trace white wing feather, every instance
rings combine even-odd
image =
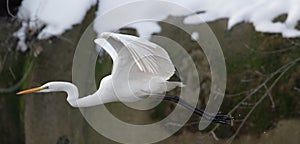
[[[95,42],[105,49],[109,54],[112,58],[115,63],[117,58],[123,56],[121,55],[127,53],[121,53],[122,47],[126,47],[128,51],[141,72],[149,73],[163,78],[166,80],[170,78],[174,74],[175,70],[174,66],[172,62],[169,57],[168,53],[162,48],[158,45],[142,38],[139,38],[134,36],[104,32],[101,34],[101,38],[96,39]]]
[[[115,61],[118,55],[116,51],[115,50],[107,40],[102,38],[97,38],[99,39],[95,39],[94,42],[104,49],[111,57],[113,60],[114,61]]]

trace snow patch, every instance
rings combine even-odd
[[[36,31],[40,30],[44,25],[45,27],[39,33],[37,37],[39,39],[47,39],[53,36],[58,36],[65,32],[66,30],[71,29],[73,25],[78,24],[82,21],[86,13],[92,5],[96,4],[97,0],[23,0],[21,5],[17,14],[18,18],[22,20],[22,27],[14,34],[19,38],[18,47],[20,47],[22,51],[26,50],[28,46],[24,46],[26,38],[26,28],[32,31]]]
[[[194,32],[191,34],[191,38],[196,41],[200,40],[199,39],[199,33],[198,32]]]
[[[128,10],[124,13],[111,18],[116,23],[120,21],[125,17],[136,17],[142,19],[146,15],[151,17],[154,19],[164,20],[169,16],[184,16],[184,24],[199,24],[205,22],[209,22],[223,18],[228,18],[228,29],[232,29],[236,25],[243,22],[248,22],[253,24],[256,31],[268,33],[281,33],[283,37],[291,38],[294,37],[300,37],[300,31],[295,28],[300,18],[300,0],[248,0],[244,1],[240,0],[163,0],[161,1],[175,3],[183,7],[190,9],[192,11],[187,11],[183,9],[179,9],[173,5],[156,5],[149,3],[155,1],[146,1],[141,4]],[[36,31],[45,26],[38,35],[38,39],[46,39],[52,36],[59,36],[74,25],[80,23],[83,19],[88,9],[98,1],[96,0],[23,0],[21,7],[19,8],[18,17],[26,22],[22,26],[15,34],[20,40],[17,46],[23,51],[27,49],[25,42],[26,37],[26,29]],[[143,1],[141,0],[100,0],[99,3],[94,25],[94,29],[99,35],[103,32],[117,30],[115,23],[107,23],[99,17],[103,14],[122,5],[134,2]],[[155,22],[147,21],[141,22],[128,25],[127,27],[135,28],[141,37],[150,38],[153,33],[157,33],[161,31],[161,27]],[[284,22],[274,22],[271,20],[283,14],[287,14],[288,16]]]

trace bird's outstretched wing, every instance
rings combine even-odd
[[[140,71],[146,73],[159,76],[167,81],[170,77],[174,74],[175,70],[174,66],[167,52],[163,48],[156,44],[144,39],[129,35],[119,34],[106,32],[102,33],[100,38],[99,38],[94,41],[104,49],[112,58],[114,62],[113,74],[115,69],[119,67],[123,67],[128,62],[133,60],[137,66]]]

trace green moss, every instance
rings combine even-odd
[[[30,74],[32,69],[32,64],[34,60],[33,56],[29,53],[23,54],[25,53],[14,52],[10,52],[7,54],[7,58],[6,63],[3,69],[0,80],[0,84],[7,88],[12,86],[15,85],[21,81],[26,73],[29,73],[27,77],[23,82],[21,87],[20,89],[27,87],[29,78],[30,78]],[[24,97],[20,97],[15,94],[16,91],[12,91],[11,93],[1,94],[4,98],[6,105],[6,110],[5,110],[8,114],[4,116],[8,121],[13,122],[16,127],[15,138],[18,142],[23,143],[24,143],[24,122],[25,102]]]

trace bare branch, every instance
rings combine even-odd
[[[274,72],[270,74],[270,75],[263,83],[258,86],[248,95],[233,108],[228,114],[232,114],[233,110],[234,111],[243,103],[248,99],[252,97],[252,95],[253,95],[257,92],[268,82],[275,76],[284,70],[288,67],[292,66],[299,61],[300,61],[300,58],[298,58],[286,64],[278,69]]]
[[[274,109],[275,107],[275,103],[273,99],[273,97],[268,89],[266,85],[264,85],[265,89],[266,89],[266,93],[267,93],[270,99],[272,108]]]
[[[256,103],[248,113],[236,131],[234,135],[230,137],[227,141],[227,143],[231,143],[237,135],[246,121],[258,105],[263,101],[266,96],[268,96],[268,92],[276,85],[281,78],[290,68],[294,66],[296,62],[300,60],[299,58],[297,59],[295,60],[297,61],[293,61],[290,63],[286,65],[290,65],[287,68],[283,69],[281,73],[275,80],[272,84],[266,91],[265,93]]]
[[[12,67],[9,67],[9,71],[15,81],[17,79],[16,76],[11,68]]]
[[[227,94],[224,96],[229,97],[233,97],[240,96],[244,94],[250,93],[250,92],[254,90],[252,89],[244,91],[234,94]]]
[[[219,141],[219,139],[214,132],[214,131],[209,132],[212,134],[213,138],[217,141]]]
[[[11,17],[15,18],[16,16],[11,13],[9,6],[9,0],[6,0],[6,8],[8,13]]]
[[[300,88],[294,87],[294,90],[298,91],[299,92],[300,92]]]
[[[270,51],[263,52],[265,51],[260,52],[258,53],[265,54],[273,54],[280,53],[292,50],[293,48],[294,50],[296,45],[290,47],[288,48],[276,50]],[[246,44],[244,44],[245,47],[251,51],[256,53],[259,51],[252,49],[254,48],[250,48],[250,46]]]
[[[231,143],[237,135],[244,124],[256,107],[263,101],[266,96],[268,96],[269,92],[287,71],[292,67],[298,62],[300,61],[300,57],[284,65],[278,69],[274,72],[270,74],[262,84],[258,85],[255,89],[251,89],[251,92],[231,110],[228,114],[230,114],[233,112],[245,102],[246,102],[247,99],[251,98],[251,96],[258,92],[263,86],[266,90],[264,95],[257,101],[253,107],[248,113],[243,120],[233,120],[236,122],[241,122],[241,123],[234,135],[229,138],[227,142],[227,143]],[[268,82],[275,76],[280,73],[281,74],[277,77],[269,88],[266,87],[266,83]],[[216,129],[220,127],[219,123],[218,125],[217,125],[209,132],[214,132]],[[207,134],[200,139],[202,139],[208,136],[208,134]],[[243,94],[246,92],[243,92],[239,94]],[[298,91],[298,88],[297,89]]]

